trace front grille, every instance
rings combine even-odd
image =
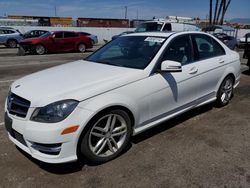
[[[7,100],[7,108],[10,114],[20,117],[25,118],[27,114],[28,110],[30,106],[30,101],[27,100],[13,93],[10,93]]]

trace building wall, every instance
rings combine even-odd
[[[87,32],[98,36],[98,40],[100,44],[104,44],[104,40],[110,41],[112,36],[119,34],[125,31],[132,31],[135,29],[133,28],[110,28],[92,27],[53,27],[48,27],[38,26],[34,27],[30,26],[13,26],[13,28],[17,29],[21,32],[23,33],[30,30],[39,29],[50,31],[70,31],[83,32]]]
[[[100,44],[104,43],[104,40],[111,40],[111,37],[115,35],[119,34],[125,31],[132,31],[136,29],[134,28],[110,28],[92,27],[51,27],[33,26],[35,27],[29,26],[13,26],[13,28],[17,29],[23,33],[27,31],[35,29],[39,29],[51,31],[65,30],[66,31],[73,31],[80,32],[80,31],[84,32],[88,32],[98,36],[98,39]],[[239,29],[238,32],[237,37],[238,39],[242,37],[247,33],[250,33],[250,29]]]

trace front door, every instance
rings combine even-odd
[[[151,88],[152,93],[150,101],[150,112],[151,118],[156,118],[156,119],[173,114],[180,111],[185,110],[192,107],[192,106],[196,105],[196,101],[199,97],[199,92],[200,80],[198,67],[196,65],[193,61],[191,39],[189,35],[181,35],[173,39],[167,47],[164,53],[163,58],[159,61],[160,63],[165,60],[170,60],[182,63],[182,72],[166,72],[156,73],[149,77],[149,83],[148,83]]]

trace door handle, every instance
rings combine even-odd
[[[221,64],[225,62],[223,59],[219,59],[219,64]]]
[[[192,67],[189,72],[189,74],[196,74],[198,72],[198,68],[194,67]]]

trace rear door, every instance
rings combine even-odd
[[[77,34],[74,32],[64,32],[64,40],[65,50],[69,51],[71,50],[75,50],[77,44],[76,43],[78,38],[78,34]]]
[[[57,52],[61,51],[65,51],[66,49],[65,43],[64,40],[63,32],[57,32],[53,34],[53,38],[52,43],[53,41],[53,46],[51,46],[53,52],[54,51],[59,51]]]
[[[195,52],[195,59],[197,68],[198,68],[201,80],[200,90],[199,92],[201,96],[204,101],[209,99],[215,97],[216,93],[216,87],[219,82],[224,71],[228,60],[226,56],[225,50],[223,48],[216,40],[209,36],[204,34],[193,34],[192,37],[193,44]]]

